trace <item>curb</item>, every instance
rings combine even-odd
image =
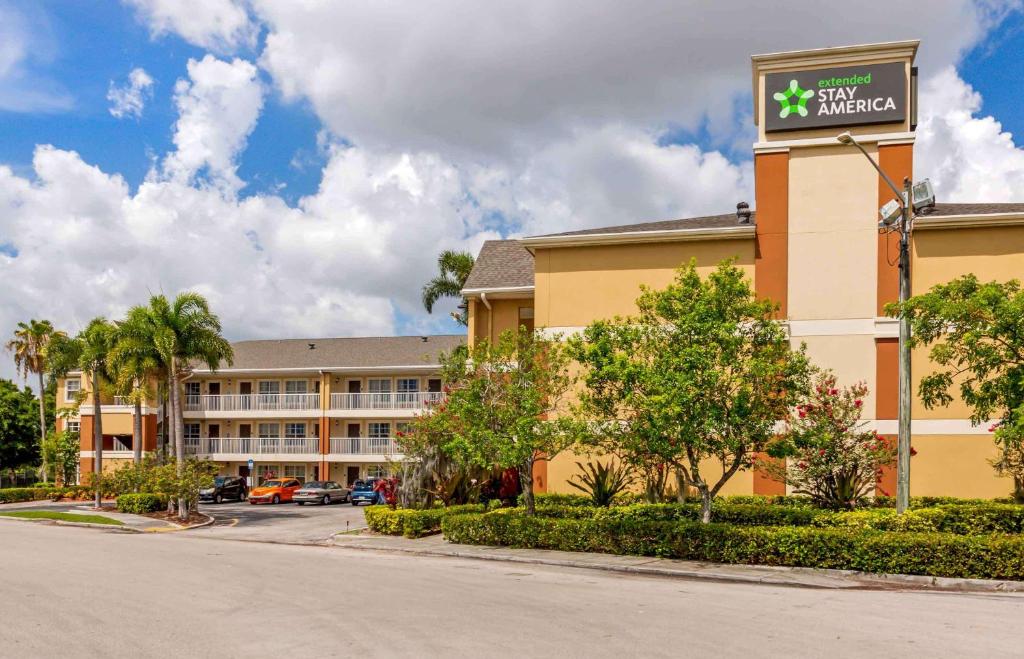
[[[622,565],[579,560],[503,554],[489,555],[460,550],[451,545],[445,549],[402,547],[385,547],[350,543],[338,544],[332,537],[330,546],[345,549],[399,553],[437,557],[446,557],[597,570],[616,573],[731,583],[759,584],[825,590],[909,590],[956,593],[978,593],[1001,594],[1024,593],[1024,581],[953,578],[895,574],[873,574],[856,571],[780,566],[741,565],[767,570],[769,574],[749,575],[709,570],[694,569],[664,568],[653,565]],[[830,578],[837,582],[831,584],[804,580],[800,578]],[[478,547],[510,551],[514,549],[487,545]],[[715,564],[727,569],[729,564]],[[663,559],[651,558],[652,563]]]
[[[102,524],[79,522],[73,522],[62,520],[39,518],[25,518],[4,516],[0,516],[0,519],[3,519],[18,522],[41,523],[51,525],[90,528],[127,533],[141,533],[144,531],[125,525]]]
[[[211,515],[205,515],[208,519],[201,523],[188,526],[181,525],[164,519],[169,524],[170,524],[175,528],[153,528],[144,530],[143,532],[154,533],[163,533],[184,531],[206,527],[215,523],[216,518]]]

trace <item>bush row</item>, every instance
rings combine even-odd
[[[813,502],[809,497],[797,495],[728,495],[715,498],[715,504],[764,505],[815,508]],[[953,497],[923,496],[910,498],[910,507],[914,509],[956,505],[978,506],[996,503],[1011,504],[1015,503],[1012,498],[986,499],[969,499]],[[587,496],[572,494],[543,493],[535,495],[536,505],[556,505],[589,507],[593,505],[591,499]],[[878,496],[867,501],[864,507],[875,508],[895,508],[895,497]],[[640,495],[628,494],[617,497],[614,505],[630,505],[644,502]],[[698,503],[692,499],[691,503]]]
[[[446,515],[464,513],[481,513],[485,511],[485,506],[481,504],[469,504],[444,508],[440,507],[424,509],[397,509],[393,510],[385,506],[371,506],[364,509],[364,514],[368,527],[374,532],[386,535],[403,535],[409,538],[416,538],[440,532],[442,520]]]
[[[77,499],[86,498],[92,494],[92,489],[82,486],[69,486],[65,487],[56,487],[6,488],[0,489],[0,503],[9,503],[40,500],[59,500],[65,498]]]
[[[899,516],[894,509],[872,509],[844,512],[836,512],[801,506],[781,506],[746,504],[717,503],[713,508],[712,517],[713,522],[747,526],[805,526],[855,528],[883,531],[945,532],[963,535],[990,533],[1024,533],[1024,507],[1008,504],[950,505],[910,510]],[[697,504],[636,504],[607,508],[542,505],[537,506],[538,517],[572,519],[613,519],[659,521],[700,521],[701,510]]]
[[[116,501],[117,509],[121,513],[141,514],[155,512],[165,509],[167,506],[167,499],[164,495],[149,493],[134,493],[132,494],[123,494],[117,497]]]
[[[443,517],[442,530],[447,540],[458,543],[650,556],[717,562],[858,570],[879,573],[895,573],[964,578],[1024,579],[1024,537],[997,535],[963,536],[947,533],[882,532],[858,528],[842,528],[742,526],[714,523],[706,525],[689,521],[657,521],[623,518],[578,519],[531,517],[502,510],[484,514],[456,514]]]

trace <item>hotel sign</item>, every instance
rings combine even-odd
[[[895,63],[837,67],[804,71],[767,74],[765,78],[765,132],[800,130],[816,128],[903,122],[907,115],[907,77],[904,63]]]

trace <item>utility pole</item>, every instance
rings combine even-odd
[[[899,383],[898,424],[897,479],[897,513],[901,514],[909,508],[910,487],[911,427],[911,358],[909,342],[910,336],[910,322],[907,314],[902,314],[899,321]],[[910,240],[913,205],[911,180],[908,176],[904,181],[904,191],[902,199],[902,216],[900,224],[899,273],[899,301],[902,305],[909,299],[911,282],[909,244]]]

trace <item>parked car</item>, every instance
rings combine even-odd
[[[270,503],[275,504],[292,501],[294,493],[302,487],[301,483],[297,479],[291,478],[274,478],[266,481],[258,487],[254,488],[250,493],[248,499],[251,504],[264,503]]]
[[[239,501],[245,500],[247,493],[247,486],[245,481],[242,477],[219,476],[215,478],[213,487],[199,490],[199,500],[208,502],[221,503],[227,499]]]
[[[349,500],[350,490],[332,481],[312,481],[305,484],[293,494],[293,500],[300,505],[307,503],[320,503],[327,506],[333,502],[344,502]]]
[[[372,478],[364,480],[357,480],[350,494],[350,500],[353,507],[362,503],[366,503],[371,504],[382,503],[382,499],[379,493],[374,490],[374,483],[380,479]]]

